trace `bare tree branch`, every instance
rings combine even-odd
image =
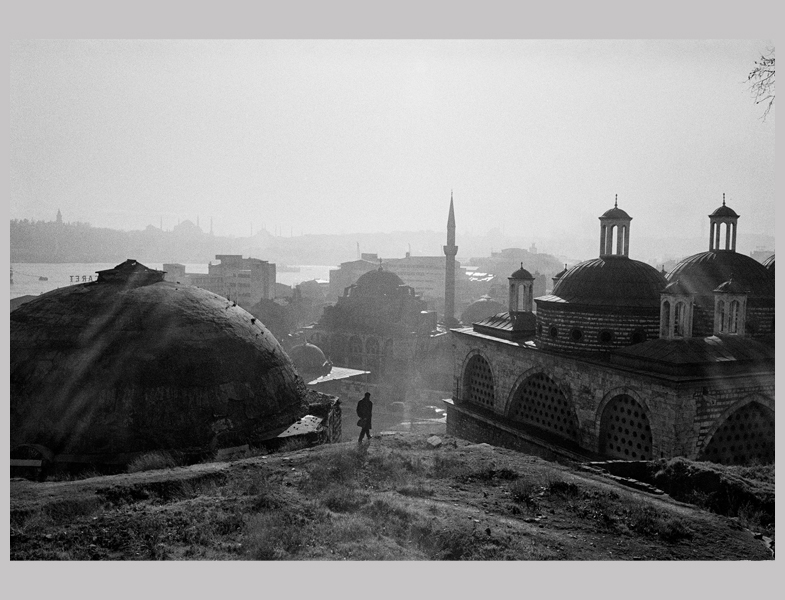
[[[750,88],[756,104],[765,104],[765,109],[762,118],[765,120],[771,109],[774,103],[775,97],[775,48],[768,49],[768,55],[761,56],[760,60],[756,61],[754,69],[748,74],[748,82],[751,82]]]

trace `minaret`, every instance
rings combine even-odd
[[[446,258],[445,285],[445,300],[444,325],[448,327],[454,327],[458,325],[458,321],[454,318],[455,306],[455,258],[457,254],[458,248],[455,244],[455,220],[452,190],[447,227],[447,244],[443,247]]]

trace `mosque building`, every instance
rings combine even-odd
[[[709,250],[684,259],[666,275],[648,264],[629,258],[632,218],[616,204],[600,217],[599,256],[558,273],[551,294],[533,297],[533,276],[522,267],[510,276],[507,310],[451,330],[454,347],[454,386],[452,400],[446,400],[448,433],[542,453],[638,460],[680,456],[729,464],[766,463],[774,460],[774,258],[764,265],[736,251],[736,234],[739,215],[724,203],[710,215]]]

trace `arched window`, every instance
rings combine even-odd
[[[725,302],[721,300],[718,302],[719,324],[719,332],[724,333],[726,329],[726,319]]]
[[[478,355],[474,355],[469,361],[464,372],[463,379],[463,387],[462,400],[487,408],[492,409],[494,404],[495,390],[493,376],[490,366],[484,358]]]
[[[517,310],[520,312],[525,310],[525,286],[522,284],[518,284],[517,293]]]
[[[729,321],[728,332],[733,334],[738,333],[739,317],[739,311],[740,305],[737,300],[730,301],[729,312]]]
[[[674,337],[684,337],[684,328],[685,306],[684,302],[677,302],[675,306],[674,317],[674,332],[673,330]]]
[[[670,335],[670,315],[671,305],[667,300],[662,303],[661,318],[661,336],[665,337]]]
[[[600,453],[608,457],[629,460],[651,460],[653,456],[651,431],[648,419],[641,405],[633,397],[623,394],[612,399],[603,411],[601,422]]]

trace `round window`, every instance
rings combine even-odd
[[[552,326],[549,330],[549,333],[552,338],[556,338],[558,335],[558,330],[556,327]]]
[[[576,328],[571,330],[570,336],[573,341],[578,342],[582,340],[583,334],[581,330]]]
[[[604,344],[608,344],[612,342],[614,337],[612,332],[607,330],[602,330],[599,335],[599,341]]]
[[[632,344],[637,344],[646,341],[647,337],[646,331],[643,329],[636,329],[631,333],[630,338]]]

